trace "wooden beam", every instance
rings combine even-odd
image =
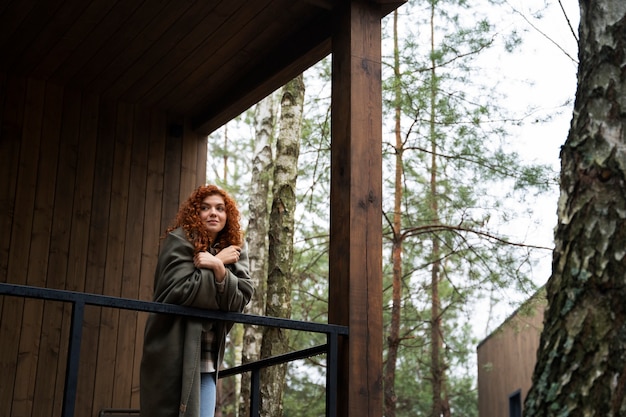
[[[344,3],[337,10],[332,42],[333,51],[332,84],[332,137],[331,146],[330,295],[329,318],[331,323],[349,326],[350,335],[340,346],[340,360],[338,404],[337,415],[355,417],[382,416],[382,149],[381,37],[380,6],[372,2],[353,1]]]

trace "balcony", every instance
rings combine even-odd
[[[260,392],[260,372],[264,368],[314,356],[325,354],[327,366],[326,379],[326,417],[333,417],[337,416],[338,346],[340,336],[348,336],[348,328],[344,326],[306,322],[294,320],[245,314],[203,310],[173,305],[93,294],[12,284],[0,283],[0,295],[60,302],[71,305],[71,327],[69,333],[68,349],[66,357],[66,368],[62,402],[62,417],[74,417],[83,331],[86,305],[142,312],[173,314],[215,320],[221,320],[252,325],[273,327],[313,333],[326,334],[326,343],[307,349],[295,351],[220,371],[219,378],[226,378],[246,372],[251,372],[251,380],[250,417],[259,416]],[[100,410],[100,416],[130,416],[139,414],[139,410],[109,408]]]

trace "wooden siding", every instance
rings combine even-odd
[[[0,281],[13,283],[147,300],[151,299],[153,273],[162,232],[173,217],[180,203],[196,186],[205,182],[206,162],[206,138],[190,131],[188,119],[158,110],[144,108],[62,87],[49,82],[0,74]],[[0,297],[0,416],[42,416],[60,416],[70,318],[70,307],[61,303]],[[86,307],[83,335],[76,416],[96,416],[101,408],[138,407],[139,368],[145,314],[105,308]],[[170,135],[172,125],[182,126],[181,135]]]
[[[517,312],[510,317],[493,333],[480,344],[477,349],[478,365],[478,383],[479,417],[509,417],[509,397],[519,390],[523,402],[531,386],[532,374],[535,366],[541,331],[543,327],[543,314],[545,307],[545,297],[538,295],[532,298]]]

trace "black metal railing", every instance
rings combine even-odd
[[[338,350],[339,336],[348,336],[347,326],[307,322],[294,320],[237,313],[203,310],[175,305],[93,294],[4,283],[0,283],[0,295],[14,296],[72,303],[72,313],[68,349],[62,413],[62,417],[74,417],[80,353],[85,307],[87,305],[138,311],[172,314],[216,320],[221,320],[246,324],[271,327],[326,334],[327,339],[326,343],[312,348],[292,352],[220,371],[220,378],[226,377],[245,372],[251,372],[251,385],[250,416],[255,417],[259,415],[260,383],[260,371],[264,368],[325,353],[327,357],[326,388],[326,417],[336,417],[337,384],[338,376]]]

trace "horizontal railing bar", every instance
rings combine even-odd
[[[296,320],[239,313],[208,310],[150,301],[146,301],[95,294],[63,290],[4,283],[0,283],[0,295],[18,296],[48,300],[68,302],[75,302],[80,301],[86,304],[98,306],[158,313],[179,314],[195,317],[235,322],[270,327],[274,327],[329,334],[348,335],[348,327],[330,324],[305,322]]]
[[[222,378],[266,367],[268,367],[296,360],[303,359],[322,354],[327,352],[327,344],[324,344],[313,347],[280,355],[273,356],[268,358],[261,359],[256,361],[230,368],[220,370],[218,374],[219,378]]]
[[[104,417],[108,415],[139,415],[141,410],[137,409],[132,409],[104,408],[106,409],[101,409],[99,413],[99,417]]]

